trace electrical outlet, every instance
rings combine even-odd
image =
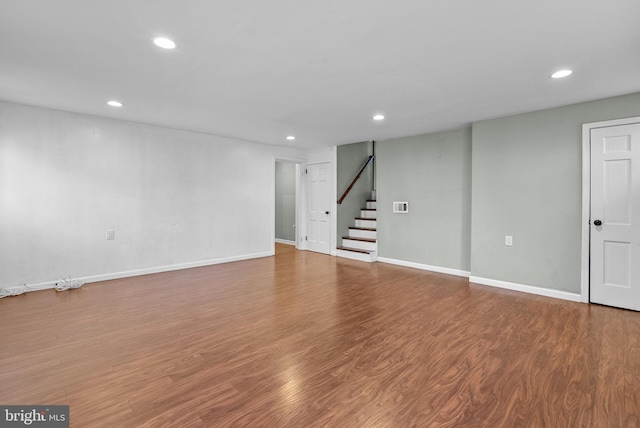
[[[505,245],[508,246],[512,246],[513,244],[513,237],[509,235],[506,235],[505,238]]]
[[[106,240],[114,240],[115,238],[115,232],[113,229],[109,229],[107,230],[106,231]]]

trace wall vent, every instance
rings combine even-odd
[[[404,201],[394,201],[393,204],[393,213],[408,213],[409,209],[408,208],[408,202]]]

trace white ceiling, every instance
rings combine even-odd
[[[348,143],[371,139],[379,140],[455,128],[479,120],[640,91],[640,1],[636,0],[279,0],[275,1],[251,0],[2,0],[0,7],[0,96],[2,100],[196,131],[266,143],[305,147]],[[164,51],[152,45],[152,38],[161,35],[173,38],[179,46],[173,51]],[[564,80],[550,80],[549,73],[561,68],[572,68],[575,74]],[[109,99],[119,99],[126,105],[118,110],[104,104]],[[370,116],[381,111],[388,119],[375,124]],[[298,137],[294,143],[284,140],[290,133]]]

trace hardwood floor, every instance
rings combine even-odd
[[[85,285],[82,289],[59,292],[46,290],[0,300],[0,404],[69,404],[73,427],[603,427],[640,427],[640,313],[564,301],[471,284],[466,279],[379,263],[369,264],[296,250],[280,244],[274,257]]]

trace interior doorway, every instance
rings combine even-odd
[[[293,246],[297,249],[300,249],[301,241],[301,233],[303,229],[299,226],[303,220],[302,206],[303,198],[303,185],[301,181],[303,166],[303,162],[299,160],[285,159],[275,159],[275,193],[274,197],[275,201],[274,212],[274,244],[276,242]]]
[[[333,185],[331,164],[327,162],[320,163],[308,164],[306,174],[307,209],[306,213],[307,219],[307,229],[305,239],[308,250],[326,254],[330,254],[331,248],[331,240],[332,190]]]
[[[640,118],[626,119],[588,124],[583,126],[583,223],[583,257],[582,294],[583,300],[627,309],[640,310],[640,265],[634,262],[640,255]]]

